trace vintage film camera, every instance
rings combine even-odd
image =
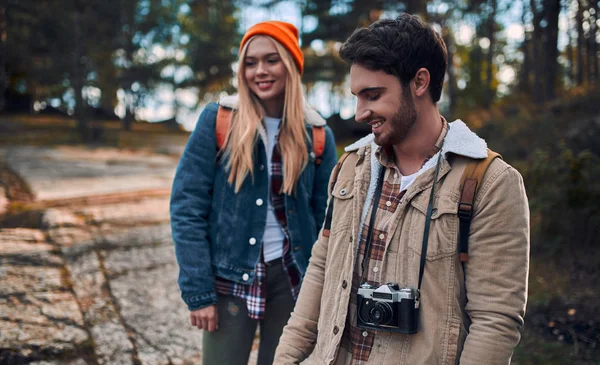
[[[418,301],[416,290],[409,288],[399,288],[398,284],[392,283],[385,284],[377,288],[367,283],[362,283],[358,290],[357,297],[357,324],[359,328],[407,334],[412,334],[417,332],[418,322],[418,307],[415,305]]]

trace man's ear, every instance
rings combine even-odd
[[[430,83],[430,75],[429,71],[425,68],[420,68],[416,73],[413,79],[414,90],[415,96],[419,97],[423,97],[424,95],[428,95],[428,90]]]

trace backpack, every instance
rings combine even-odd
[[[481,184],[486,171],[494,159],[499,158],[503,158],[497,153],[488,149],[488,154],[487,158],[474,160],[468,163],[463,173],[460,186],[461,196],[458,204],[459,232],[458,252],[460,262],[464,264],[469,261],[468,250],[468,243],[471,223],[473,215],[474,202],[476,198],[477,192]],[[328,206],[323,227],[323,236],[329,237],[333,212],[333,199],[331,199]],[[332,173],[330,191],[332,190],[337,180],[338,175],[345,160],[352,152],[346,152],[339,160]]]
[[[216,120],[216,131],[217,149],[221,150],[225,142],[232,116],[232,109],[219,105]],[[315,164],[317,165],[321,164],[326,140],[326,132],[324,126],[312,126],[312,137],[313,151],[315,159]]]

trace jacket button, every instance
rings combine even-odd
[[[259,198],[259,199],[256,200],[256,205],[258,206],[262,206],[263,204],[263,200]]]
[[[345,289],[347,288],[347,281],[345,280],[343,280],[342,284],[342,288]]]
[[[249,244],[251,245],[255,245],[256,243],[256,238],[253,237],[249,239]]]
[[[342,189],[341,189],[339,193],[341,197],[342,196],[345,196],[347,194],[347,190],[344,188]]]
[[[245,272],[242,276],[242,278],[244,281],[248,281],[249,277],[250,276],[246,273]]]
[[[260,171],[264,171],[265,167],[262,163],[260,166]]]
[[[339,330],[338,326],[334,326],[333,331],[334,335],[337,335],[339,331]]]

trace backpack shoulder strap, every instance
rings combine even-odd
[[[317,165],[321,164],[325,146],[326,138],[326,132],[324,126],[312,126],[312,137],[313,151],[315,155],[315,164]]]
[[[216,122],[215,133],[216,131],[217,150],[221,150],[223,148],[227,135],[231,121],[232,115],[232,109],[219,105],[217,113]]]
[[[333,214],[334,198],[329,198],[329,204],[327,208],[326,215],[323,227],[323,236],[328,237],[330,236],[330,232]],[[342,167],[344,162],[347,158],[352,152],[345,152],[340,158],[337,163],[332,172],[331,178],[331,182],[329,188],[330,195],[336,183],[340,171]]]
[[[502,157],[497,153],[488,149],[488,155],[486,159],[475,160],[471,161],[466,167],[462,176],[460,185],[461,195],[458,206],[459,228],[459,260],[464,263],[468,261],[468,242],[469,238],[471,221],[473,216],[474,204],[478,190],[482,183],[483,178],[487,169],[494,159]]]

